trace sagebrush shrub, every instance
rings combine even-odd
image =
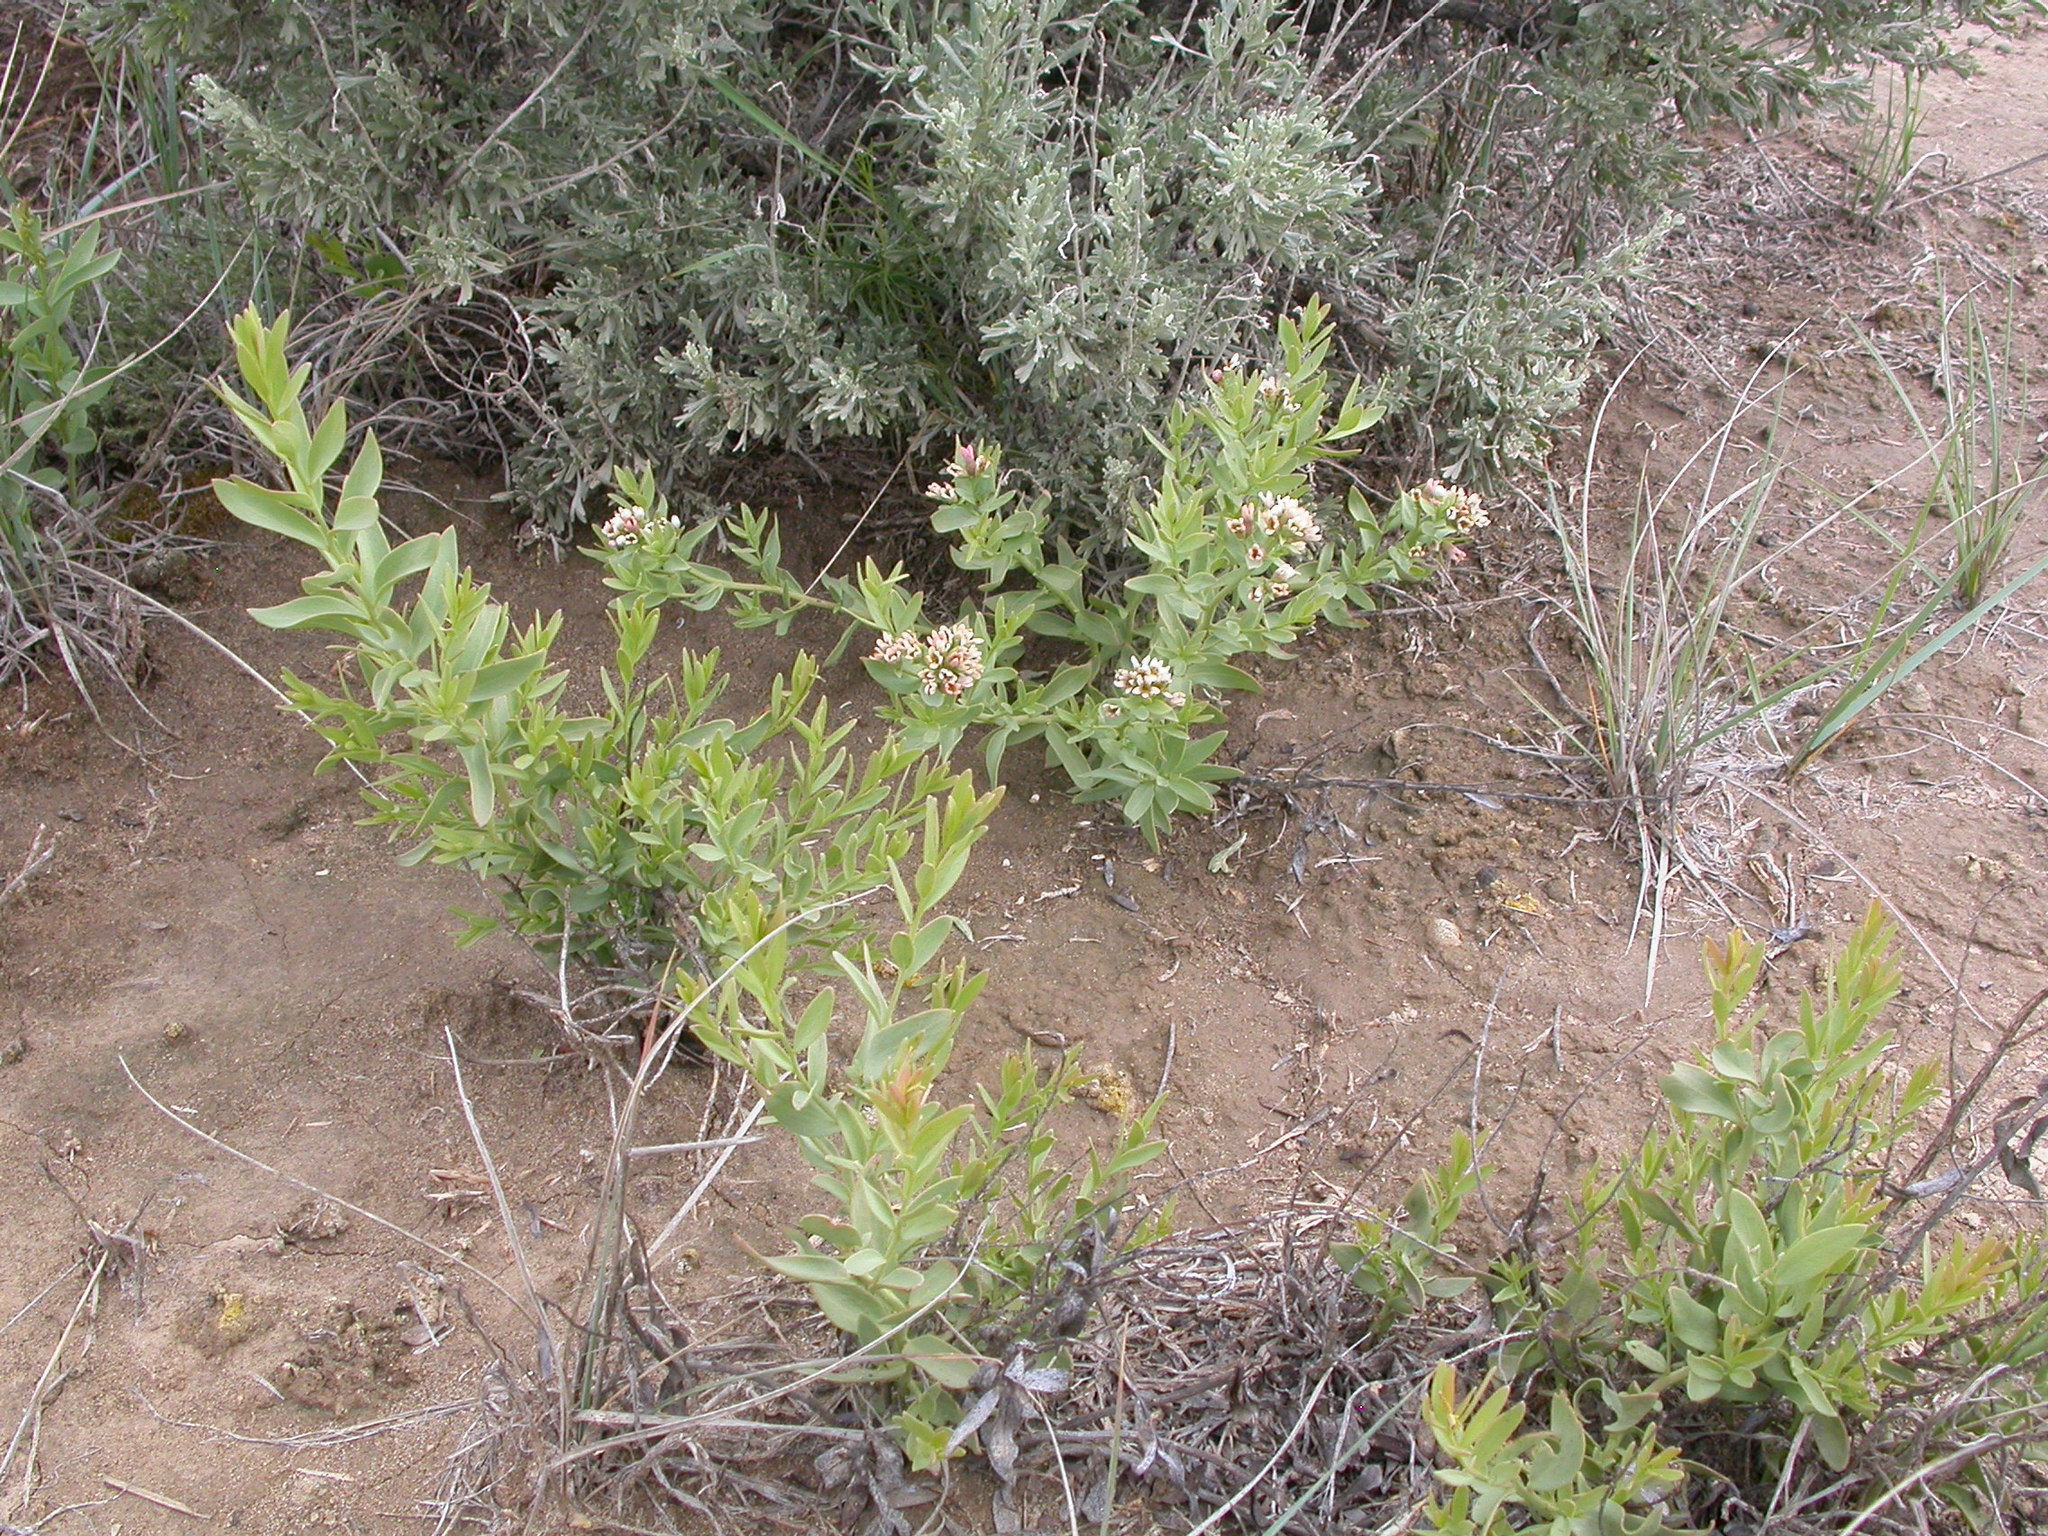
[[[1682,184],[1684,124],[1780,118],[1846,96],[1872,58],[1938,62],[1943,25],[1998,13],[1997,0],[1841,0],[1825,5],[1634,0],[1495,18],[1483,7],[1428,21],[1391,2],[1332,19],[1263,1],[1209,11],[997,1],[932,7],[755,0],[623,0],[596,15],[560,0],[441,7],[301,0],[258,7],[101,0],[89,16],[104,53],[178,85],[206,153],[233,175],[252,210],[273,301],[310,288],[376,313],[424,293],[501,293],[503,357],[477,356],[473,323],[444,378],[418,354],[449,342],[407,328],[403,393],[450,388],[482,396],[518,445],[516,475],[526,508],[559,527],[586,513],[613,466],[763,442],[806,445],[839,436],[987,433],[1031,460],[1063,529],[1116,544],[1145,443],[1190,372],[1256,350],[1278,312],[1312,288],[1336,306],[1346,364],[1387,380],[1389,409],[1374,444],[1410,469],[1480,474],[1542,453],[1547,425],[1576,399],[1615,277],[1639,261]],[[249,228],[214,234],[240,250]]]

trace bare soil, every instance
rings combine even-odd
[[[445,1463],[492,1368],[512,1261],[452,1079],[451,1040],[538,1280],[564,1298],[578,1279],[610,1121],[604,1089],[521,992],[553,990],[547,965],[501,937],[458,951],[456,908],[488,908],[489,895],[448,870],[400,868],[340,773],[317,778],[318,742],[215,650],[166,623],[152,629],[142,697],[161,725],[109,708],[121,745],[63,688],[39,685],[0,710],[0,880],[46,827],[57,853],[0,917],[0,1355],[0,1444],[18,1438],[0,1486],[0,1526],[68,1533],[429,1529]],[[992,979],[956,1064],[964,1081],[1030,1040],[1166,1099],[1159,1123],[1173,1153],[1146,1185],[1192,1230],[1320,1191],[1392,1199],[1460,1127],[1478,1130],[1505,1191],[1626,1152],[1654,1109],[1658,1076],[1702,1038],[1698,944],[1730,926],[1813,929],[1772,961],[1779,996],[1820,980],[1841,932],[1879,898],[1905,931],[1901,1052],[1970,1070],[1996,1027],[2042,986],[2048,931],[2048,641],[2039,589],[1899,693],[1881,720],[1790,787],[1753,764],[1725,764],[1687,807],[1689,879],[1671,890],[1656,960],[1615,811],[1522,751],[1552,738],[1527,634],[1558,567],[1530,513],[1510,508],[1436,587],[1357,631],[1317,636],[1233,712],[1246,778],[1212,825],[1187,825],[1156,855],[1023,764],[958,899]],[[2037,432],[2048,241],[2048,165],[1990,175],[2048,149],[2048,38],[1981,44],[1982,76],[1931,87],[1922,189],[1991,175],[1872,234],[1837,212],[1854,129],[1720,148],[1659,282],[1634,296],[1631,321],[1654,348],[1607,411],[1602,498],[1621,507],[1641,464],[1669,473],[1760,369],[1784,381],[1791,474],[1765,533],[1793,539],[1831,493],[1887,474],[1913,447],[1858,332],[1910,369],[1931,356],[1941,286],[2011,282]],[[468,555],[516,608],[566,611],[565,659],[587,677],[607,651],[601,592],[588,565],[520,554],[479,479],[422,464],[393,511],[414,529],[457,519]],[[794,1159],[766,1142],[733,1156],[686,1227],[663,1283],[703,1304],[763,1285],[748,1250],[771,1251],[808,1196]],[[243,612],[295,592],[300,562],[276,541],[230,530],[191,573],[183,610],[267,676],[328,666],[316,639],[264,633]],[[1737,615],[1761,631],[1854,606],[1874,555],[1845,534],[1788,563]],[[658,1086],[643,1140],[684,1142],[728,1123],[732,1094],[703,1068],[678,1068]],[[793,467],[769,491],[822,527],[852,518],[864,497]],[[658,1224],[698,1183],[704,1161],[651,1159],[631,1197]],[[689,644],[724,642],[742,697],[783,654],[692,618]],[[1078,1103],[1059,1122],[1079,1154],[1115,1117]],[[850,666],[831,685],[858,708],[868,694]],[[2048,536],[2037,511],[2019,539],[2023,555]],[[536,1528],[602,1528],[568,1512]]]

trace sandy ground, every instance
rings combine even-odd
[[[0,1178],[12,1192],[0,1244],[0,1436],[16,1437],[0,1480],[0,1523],[55,1532],[428,1530],[443,1468],[501,1346],[511,1371],[531,1368],[506,1302],[511,1257],[453,1087],[451,1039],[541,1285],[566,1298],[581,1271],[609,1110],[599,1077],[558,1049],[545,1013],[516,995],[553,986],[545,965],[507,939],[458,950],[455,910],[490,898],[452,872],[399,868],[341,776],[313,777],[318,744],[215,652],[168,624],[152,631],[141,752],[113,742],[61,688],[38,687],[0,711],[0,864],[10,871],[43,827],[57,853],[0,922]],[[1408,609],[1312,642],[1235,710],[1233,744],[1253,775],[1479,786],[1476,793],[1356,787],[1242,794],[1214,825],[1188,825],[1156,857],[1024,768],[960,895],[991,980],[954,1069],[964,1083],[1034,1036],[1166,1094],[1161,1120],[1185,1225],[1228,1221],[1288,1191],[1329,1186],[1387,1198],[1468,1124],[1510,1183],[1623,1151],[1651,1112],[1659,1073],[1700,1039],[1698,943],[1736,920],[1760,932],[1792,914],[1817,932],[1773,964],[1780,996],[1820,976],[1832,944],[1875,894],[1906,930],[1903,1052],[1970,1068],[1995,1026],[2044,983],[2048,652],[2038,591],[1904,689],[1884,721],[1789,788],[1750,763],[1725,764],[1687,807],[1688,850],[1704,876],[1672,891],[1652,986],[1633,867],[1603,810],[1514,747],[1548,740],[1527,631],[1557,564],[1528,516],[1505,509],[1470,560]],[[1745,376],[1783,376],[1793,474],[1764,522],[1770,537],[1795,539],[1831,493],[1881,477],[1911,446],[1859,331],[1907,367],[1928,355],[1941,289],[2011,279],[2020,346],[2036,365],[2048,250],[2048,163],[1993,175],[2048,149],[2048,39],[1979,45],[1980,76],[1932,85],[1920,190],[1990,176],[1870,237],[1835,212],[1853,129],[1724,151],[1663,275],[1633,305],[1654,358],[1617,396],[1600,484],[1622,498],[1640,462],[1667,469],[1721,419]],[[393,503],[409,527],[458,518],[468,554],[517,607],[567,611],[567,658],[587,676],[602,652],[602,594],[588,566],[518,556],[481,481],[433,464],[409,471],[437,496]],[[669,1283],[700,1301],[760,1283],[746,1248],[773,1250],[807,1193],[789,1154],[768,1142],[735,1155],[681,1236]],[[261,632],[241,610],[291,594],[299,569],[276,541],[233,533],[203,562],[185,610],[266,674],[325,666],[317,642]],[[1852,609],[1872,555],[1847,532],[1786,563],[1743,611],[1758,626]],[[688,1140],[730,1112],[704,1069],[679,1069],[658,1085],[644,1139]],[[634,1206],[661,1222],[704,1171],[685,1157],[635,1178]],[[744,694],[779,658],[746,638],[728,645]],[[1113,1124],[1077,1105],[1059,1123],[1076,1154]],[[825,518],[861,498],[812,488],[787,480]],[[694,619],[690,644],[732,638]]]

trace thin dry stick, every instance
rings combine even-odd
[[[1893,205],[1891,212],[1896,213],[1939,197],[1969,189],[1985,183],[2015,174],[2048,159],[2048,151],[2041,151],[1993,171],[1962,182],[1940,187],[1913,199]]]
[[[1050,1446],[1053,1461],[1061,1483],[1070,1536],[1080,1536],[1079,1513],[1071,1480],[1066,1467],[1055,1426],[1044,1406],[1033,1394],[1030,1401],[1045,1428]]]
[[[94,1268],[25,1410],[24,1419],[8,1449],[5,1461],[0,1463],[0,1483],[4,1483],[7,1469],[20,1445],[22,1428],[28,1429],[28,1441],[16,1513],[26,1514],[36,1491],[44,1408],[66,1380],[79,1371],[95,1340],[99,1288],[108,1267],[120,1250],[110,1246],[101,1246]],[[53,1377],[81,1314],[89,1317],[88,1331],[77,1360]],[[98,1236],[101,1229],[89,1222],[88,1227]]]
[[[1170,1014],[1167,1025],[1168,1035],[1160,1077],[1154,1100],[1163,1100],[1170,1082],[1177,1046],[1177,1024]]]
[[[690,108],[690,98],[686,93],[682,102],[670,116],[651,131],[601,159],[534,187],[522,194],[507,197],[505,206],[508,211],[550,196],[606,171],[658,140],[672,130]]]
[[[595,30],[606,11],[600,7],[594,13],[589,23],[550,70],[465,159],[442,184],[443,193],[468,174],[486,152],[498,143],[500,139],[542,96],[569,65]]]
[[[2037,1443],[2032,1435],[1986,1435],[1972,1441],[1942,1457],[1920,1467],[1888,1489],[1859,1513],[1841,1532],[1841,1536],[1854,1536],[1874,1519],[1880,1510],[1913,1488],[1945,1472],[1950,1468],[2007,1446]]]
[[[819,569],[817,574],[805,589],[807,594],[816,590],[834,564],[856,538],[898,474],[908,462],[910,450],[906,449],[837,547]]]
[[[766,1139],[760,1136],[737,1135],[715,1139],[636,1146],[631,1148],[628,1155],[634,1158],[725,1149],[754,1144]]]
[[[1354,89],[1361,91],[1377,76],[1388,61],[1396,57],[1412,38],[1444,10],[1449,0],[1437,0],[1392,39],[1379,46],[1345,84],[1339,95],[1347,94]],[[1358,21],[1369,13],[1378,11],[1379,7],[1362,3],[1355,6],[1340,25],[1331,27],[1321,47],[1308,81],[1309,90],[1313,90]]]
[[[111,1252],[103,1249],[98,1256],[78,1299],[33,1390],[4,1456],[0,1456],[0,1485],[4,1485],[23,1440],[33,1425],[39,1423],[43,1399],[59,1367],[63,1354],[80,1319],[95,1295],[112,1256]]]
[[[1264,1465],[1233,1494],[1204,1520],[1189,1531],[1186,1536],[1201,1536],[1213,1529],[1252,1492],[1262,1485],[1306,1428],[1316,1406],[1334,1373],[1332,1367],[1325,1370],[1310,1393],[1293,1425]]]
[[[656,1071],[667,1064],[697,1008],[720,991],[756,952],[799,922],[808,921],[822,913],[864,898],[882,888],[873,887],[789,916],[736,957],[683,1008],[675,1009],[659,1034],[643,1050],[623,1101],[614,1111],[614,1129],[598,1218],[593,1225],[584,1289],[587,1294],[583,1347],[574,1368],[558,1374],[562,1438],[566,1442],[571,1412],[571,1386],[580,1394],[595,1358],[591,1347],[601,1341],[613,1299],[613,1287],[626,1231],[626,1184],[640,1100]],[[746,1122],[730,1139],[687,1202],[646,1254],[649,1260],[655,1257],[750,1131],[764,1105],[758,1101]],[[560,974],[565,1004],[568,930],[565,917]],[[565,1022],[573,1026],[573,1017],[565,1013]]]
[[[1922,1179],[1945,1150],[1951,1147],[1966,1115],[1975,1104],[1992,1076],[2005,1063],[2035,1014],[2048,1000],[2048,989],[2043,989],[2027,1001],[2000,1033],[1994,1046],[1962,1093],[1956,1095],[1941,1127],[1930,1140],[1926,1149],[1902,1182],[1909,1187]]]
[[[443,1025],[459,1102],[492,1191],[505,1236],[530,1304],[550,1374],[559,1368],[554,1336],[546,1320],[545,1305],[533,1278],[509,1203],[496,1169],[495,1161],[480,1128],[463,1076],[452,1029]]]
[[[737,1422],[737,1417],[789,1396],[802,1393],[820,1381],[830,1379],[864,1360],[888,1361],[904,1358],[881,1348],[897,1336],[908,1332],[954,1295],[944,1291],[870,1341],[845,1354],[816,1364],[800,1360],[741,1374],[735,1381],[773,1374],[782,1369],[802,1370],[802,1375],[731,1406],[681,1417],[635,1414],[626,1433],[560,1454],[541,1473],[545,1477],[581,1461],[593,1459],[637,1441],[656,1440],[697,1429],[722,1427]],[[611,1422],[613,1416],[599,1410],[578,1410],[576,1421],[601,1425]],[[968,1267],[978,1262],[979,1237],[962,1262]]]
[[[80,573],[116,590],[181,625],[201,640],[218,651],[281,703],[290,706],[289,697],[254,666],[218,638],[175,608],[107,573],[83,566]],[[299,711],[301,718],[311,724],[311,717]]]
[[[787,917],[736,957],[684,1008],[676,1010],[642,1057],[631,1081],[615,1135],[612,1177],[621,1177],[630,1153],[630,1137],[640,1099],[658,1064],[667,1064],[697,1008],[720,992],[736,973],[762,948],[798,924],[808,922],[827,912],[865,899],[887,888],[876,886],[813,907]],[[648,1252],[652,1258],[736,1148],[726,1146],[698,1191],[671,1222]],[[763,1107],[759,1103],[731,1139],[747,1136]],[[562,964],[566,968],[566,928]]]
[[[44,1300],[75,1270],[75,1264],[67,1264],[64,1270],[45,1287],[19,1309],[4,1325],[0,1325],[0,1337],[10,1332],[24,1317]]]
[[[56,28],[51,29],[35,84],[22,99],[22,106],[11,127],[4,143],[0,143],[0,158],[11,153],[20,134],[35,121],[34,109],[39,102],[50,71],[63,41],[61,19]],[[7,75],[12,76],[14,59],[22,41],[23,24],[18,22],[13,44],[10,48]]]
[[[1872,1278],[1871,1287],[1880,1292],[1887,1291],[1902,1278],[1907,1263],[1954,1208],[1968,1198],[1977,1179],[2011,1155],[2010,1134],[2001,1128],[2007,1123],[2020,1123],[2048,1108],[2048,1091],[2007,1106],[1994,1127],[1991,1149],[1932,1190],[1908,1185],[1908,1190],[1940,1195],[1940,1203],[1896,1246],[1895,1255],[1885,1270]]]
[[[1922,737],[1930,741],[1944,744],[2009,782],[2024,795],[2037,802],[2048,805],[2048,792],[2043,791],[1997,761],[1987,753],[1969,747],[1956,739],[1953,730],[1937,731],[1909,724],[1901,716],[1893,715],[1885,723],[1893,730]]]
[[[209,1518],[189,1506],[164,1494],[106,1475],[102,1480],[107,1487],[169,1511],[200,1520]]]
[[[725,1139],[719,1155],[647,1250],[650,1261],[659,1254],[694,1210],[738,1147],[760,1139],[749,1134],[765,1108],[764,1101],[757,1100],[750,1109],[735,1135]]]
[[[173,1418],[161,1412],[139,1389],[135,1396],[153,1417],[164,1424],[241,1443],[292,1449],[325,1449],[354,1443],[382,1434],[476,1407],[475,1397],[467,1397],[333,1428],[274,1436],[244,1434],[216,1425]]]
[[[804,1436],[843,1441],[866,1441],[871,1431],[832,1425],[809,1424],[720,1416],[708,1421],[704,1427],[721,1430],[759,1431],[781,1436],[794,1437]],[[640,1412],[594,1409],[578,1413],[578,1422],[601,1427],[637,1429],[658,1427],[666,1422]]]
[[[30,879],[49,863],[54,854],[57,840],[52,838],[45,842],[47,824],[39,824],[31,839],[29,850],[20,869],[0,887],[0,908],[4,906],[24,889]]]
[[[94,208],[97,198],[89,199],[77,216],[65,223],[47,228],[44,232],[45,238],[63,235],[97,220],[112,221],[123,215],[151,207],[184,200],[233,187],[235,183],[229,177],[211,182],[170,192],[149,195],[103,208]],[[230,258],[226,268],[232,268],[234,258]]]
[[[713,1427],[836,1376],[866,1360],[898,1358],[880,1347],[901,1334],[905,1334],[953,1296],[944,1291],[868,1343],[827,1361],[788,1382],[727,1408],[678,1417],[640,1415],[633,1429],[612,1439],[576,1448],[557,1457],[544,1470],[549,1474],[578,1462],[602,1456],[630,1442],[648,1440],[695,1429]],[[579,1421],[599,1422],[589,1409],[576,1414]],[[974,1263],[977,1254],[970,1251],[965,1262]]]
[[[1493,990],[1483,1019],[1481,1037],[1474,1051],[1474,1061],[1469,1102],[1468,1131],[1476,1150],[1483,1151],[1488,1139],[1482,1140],[1479,1129],[1480,1103],[1487,1052],[1489,1048],[1491,1031],[1496,1016],[1499,998],[1508,978],[1508,973],[1504,972]]]

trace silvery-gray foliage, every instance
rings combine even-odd
[[[1471,478],[1542,454],[1549,424],[1578,398],[1616,279],[1646,259],[1683,186],[1683,127],[1717,119],[1776,120],[1849,93],[1873,58],[1938,62],[1942,27],[2020,0],[1609,0],[1605,3],[1197,3],[849,0],[622,0],[600,7],[558,1],[104,0],[90,15],[103,47],[179,83],[206,151],[223,161],[278,252],[372,307],[399,289],[510,294],[543,362],[540,388],[523,396],[516,478],[527,509],[559,524],[589,510],[610,465],[645,460],[684,469],[707,454],[758,443],[810,446],[836,437],[999,435],[1048,487],[1066,527],[1116,543],[1149,432],[1189,372],[1259,348],[1278,312],[1316,292],[1336,307],[1343,362],[1391,386],[1382,455]]]

